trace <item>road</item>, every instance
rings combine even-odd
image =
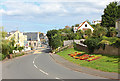
[[[74,71],[62,66],[62,65],[59,64],[54,61],[51,57],[48,52],[48,49],[38,49],[41,50],[41,51],[42,52],[38,51],[33,54],[16,58],[7,62],[4,62],[2,65],[2,78],[5,79],[105,79],[102,77],[100,77],[87,74],[79,72]]]

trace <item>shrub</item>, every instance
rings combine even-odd
[[[115,43],[118,38],[116,37],[109,37],[103,36],[102,39],[105,40],[109,41],[110,43],[110,45],[114,43]]]
[[[88,45],[87,46],[89,51],[89,53],[93,53],[94,51],[94,49],[98,49],[99,47],[99,42],[102,40],[99,38],[90,38],[86,40],[85,39],[84,44]]]
[[[103,48],[103,51],[105,49],[105,45],[110,45],[111,43],[111,42],[106,40],[102,40],[102,41],[98,43],[99,46]]]
[[[113,42],[113,46],[117,47],[118,49],[120,46],[120,37],[119,40],[118,38],[114,44]]]
[[[18,47],[18,50],[21,52],[24,47]]]

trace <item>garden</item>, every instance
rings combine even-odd
[[[71,48],[64,50],[58,53],[56,53],[65,59],[73,63],[77,64],[81,66],[87,67],[99,70],[107,72],[113,72],[120,73],[120,67],[118,67],[118,66],[120,62],[119,57],[120,59],[120,56],[108,55],[98,54],[86,53],[82,51],[75,50],[74,48]]]

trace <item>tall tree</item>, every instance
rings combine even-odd
[[[107,27],[109,30],[109,27],[115,27],[115,22],[117,18],[117,13],[118,7],[117,6],[117,2],[112,2],[108,5],[107,6],[104,10],[104,14],[102,16],[102,22],[101,24],[103,27]]]
[[[120,18],[120,1],[119,4],[117,6],[118,10],[117,11],[117,18]]]

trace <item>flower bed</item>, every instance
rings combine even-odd
[[[76,52],[75,52],[71,54],[67,54],[70,56],[76,59],[85,60],[89,62],[100,58],[101,57],[91,55],[78,53]]]

